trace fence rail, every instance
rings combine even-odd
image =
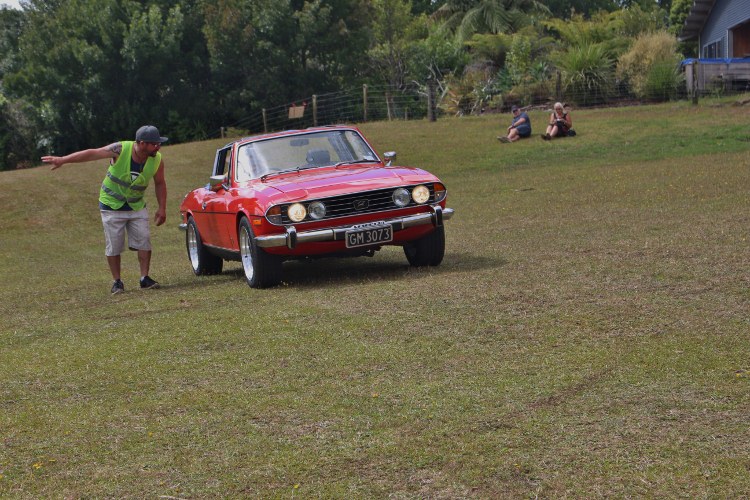
[[[522,106],[549,106],[557,100],[575,107],[589,107],[616,106],[655,102],[671,99],[695,98],[695,92],[690,92],[684,82],[666,97],[662,94],[638,99],[626,85],[614,84],[603,94],[595,90],[567,91],[560,92],[559,82],[553,78],[545,85],[538,85],[537,90],[524,96],[511,93],[504,95],[478,90],[467,95],[457,97],[446,91],[439,100],[427,84],[421,85],[416,84],[401,88],[385,85],[365,85],[361,88],[314,95],[274,107],[266,108],[218,129],[206,133],[205,138],[216,138],[231,135],[251,135],[275,131],[343,123],[360,123],[371,121],[391,120],[432,119],[436,114],[436,101],[440,101],[438,113],[456,115],[492,112],[506,112],[513,103]],[[701,95],[726,95],[744,92],[750,89],[723,86],[702,88]]]
[[[233,129],[250,134],[263,133],[273,131],[339,123],[358,123],[372,121],[403,119],[420,119],[427,116],[428,98],[426,92],[415,85],[403,88],[365,85],[360,89],[314,95],[275,107],[263,109],[221,129],[208,134],[208,138],[221,136]]]

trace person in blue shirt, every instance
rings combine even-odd
[[[497,136],[499,141],[505,143],[509,143],[514,142],[522,138],[526,138],[531,136],[531,121],[527,113],[523,111],[517,106],[513,104],[511,111],[513,116],[511,125],[508,128],[507,136]]]

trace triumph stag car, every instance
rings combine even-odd
[[[193,271],[197,276],[222,272],[224,260],[240,261],[249,287],[262,288],[278,284],[282,278],[282,263],[287,260],[325,256],[371,256],[385,245],[401,246],[410,266],[438,266],[443,259],[445,247],[444,221],[449,220],[455,211],[446,207],[447,188],[437,177],[422,169],[393,165],[397,153],[385,153],[382,160],[356,127],[330,126],[260,135],[236,140],[217,150],[209,183],[188,193],[180,206],[182,220],[180,227],[186,231],[187,254]]]

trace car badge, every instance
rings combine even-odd
[[[369,201],[366,199],[359,199],[354,201],[354,209],[358,211],[367,209],[369,206]]]

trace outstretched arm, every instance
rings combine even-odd
[[[83,150],[64,156],[44,156],[40,159],[45,163],[51,164],[51,170],[55,170],[65,164],[70,163],[79,163],[108,158],[117,158],[122,150],[122,146],[119,142],[100,148]]]

